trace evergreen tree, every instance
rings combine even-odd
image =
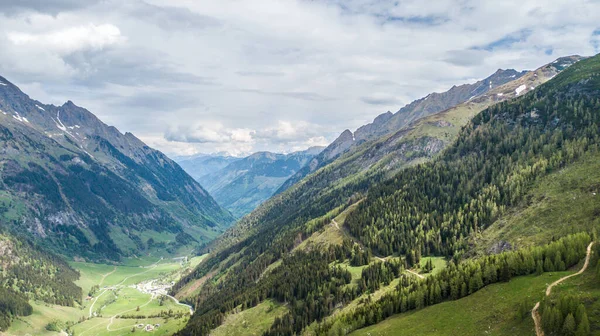
[[[584,312],[578,326],[576,334],[578,336],[585,336],[589,335],[590,331],[590,326],[587,314],[588,313]]]
[[[576,323],[573,314],[569,313],[565,319],[563,325],[562,331],[565,336],[574,336],[576,329]]]
[[[544,271],[541,261],[537,261],[536,264],[536,275],[542,275]]]

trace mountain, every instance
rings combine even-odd
[[[203,176],[213,173],[222,169],[228,165],[240,159],[240,158],[231,156],[227,154],[222,155],[218,154],[213,155],[209,154],[202,154],[189,157],[177,157],[173,159],[191,176],[198,181]]]
[[[360,199],[365,192],[373,185],[392,176],[405,167],[421,163],[431,159],[454,140],[463,126],[469,122],[472,117],[484,109],[496,103],[516,97],[517,90],[524,86],[528,88],[536,87],[554,76],[581,57],[573,56],[559,59],[536,70],[530,72],[473,99],[436,114],[415,121],[394,133],[372,140],[346,147],[345,152],[297,183],[283,193],[276,195],[216,240],[213,245],[218,245],[222,242],[236,241],[250,234],[256,225],[263,225],[267,222],[280,223],[292,223],[299,219],[319,217],[350,200]],[[352,139],[352,132],[345,130],[341,136],[328,147],[330,153],[341,145],[352,143],[346,139]],[[522,94],[528,90],[523,90],[518,93]],[[298,174],[286,182],[292,181]],[[315,158],[323,157],[322,153]],[[310,164],[316,163],[314,158]]]
[[[232,160],[227,166],[196,178],[205,187],[220,205],[231,211],[234,216],[241,217],[250,212],[267,199],[291,176],[297,172],[322,150],[322,147],[313,147],[306,150],[287,154],[279,154],[268,152],[258,152],[244,158]],[[188,171],[192,176],[197,175],[199,171],[208,169],[205,166],[196,170],[187,166]],[[214,160],[208,160],[200,166],[211,165]],[[219,159],[221,163],[224,159]]]
[[[233,220],[230,214],[219,206],[204,189],[175,163],[160,152],[149,147],[131,133],[122,134],[114,127],[106,125],[90,112],[69,101],[61,106],[48,105],[31,99],[16,86],[0,76],[0,193],[2,202],[0,217],[1,223],[14,231],[31,235],[54,251],[86,259],[117,259],[121,256],[146,253],[155,246],[166,247],[173,251],[181,247],[212,239],[227,227]]]
[[[564,173],[596,161],[599,143],[600,115],[598,111],[600,56],[584,59],[575,56],[563,58],[444,111],[413,121],[397,132],[358,145],[266,202],[241,220],[210,248],[211,255],[198,268],[175,285],[172,293],[196,305],[197,311],[180,335],[206,335],[219,326],[233,323],[232,313],[252,316],[275,304],[278,315],[263,314],[261,321],[245,321],[244,328],[259,328],[264,335],[313,335],[346,334],[356,329],[382,321],[385,317],[468,296],[489,285],[525,275],[566,270],[581,260],[592,237],[588,234],[597,224],[597,203],[594,198],[599,181],[579,182],[595,170],[570,177]],[[566,189],[558,199],[546,185],[558,178],[565,181],[553,187]],[[560,210],[549,215],[545,206],[551,199]],[[553,219],[550,226],[535,219],[541,215]],[[482,249],[499,255],[486,256],[481,254]],[[566,228],[556,224],[567,220]],[[570,195],[586,195],[579,200]],[[581,220],[568,220],[576,214]]]
[[[458,86],[454,86],[447,91],[440,93],[432,93],[405,106],[395,113],[389,111],[376,117],[372,123],[360,127],[353,133],[349,130],[345,130],[341,135],[317,156],[305,167],[282,185],[276,193],[282,192],[309,174],[324,166],[352,148],[358,146],[367,141],[376,139],[399,130],[416,120],[445,110],[481,96],[498,87],[515,80],[525,75],[527,71],[518,72],[512,69],[505,70],[499,69],[489,77],[471,84],[465,84]]]

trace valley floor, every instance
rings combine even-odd
[[[190,258],[165,259],[132,259],[119,266],[78,262],[74,262],[70,265],[79,271],[81,276],[77,283],[83,290],[82,305],[77,307],[62,307],[39,302],[31,302],[34,309],[33,315],[15,319],[6,334],[11,336],[40,335],[66,335],[65,331],[68,325],[72,325],[69,329],[77,336],[108,335],[128,335],[134,333],[157,335],[171,335],[185,326],[191,312],[191,307],[179,302],[174,298],[165,295],[172,284],[188,271],[197,265],[205,256]],[[60,326],[61,331],[51,331],[46,328],[51,322]],[[153,330],[146,332],[146,328]]]

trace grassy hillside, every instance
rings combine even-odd
[[[571,272],[556,272],[539,276],[534,275],[512,279],[509,283],[491,285],[471,295],[456,301],[445,302],[414,312],[396,315],[375,325],[355,331],[351,335],[366,335],[376,336],[405,334],[418,336],[431,335],[441,336],[462,335],[468,336],[473,335],[535,335],[533,320],[528,316],[521,318],[517,316],[518,306],[525,301],[532,307],[543,295],[548,284]]]
[[[35,312],[30,302],[36,301],[40,304],[53,304],[68,307],[78,306],[82,301],[82,289],[74,283],[79,277],[79,272],[75,270],[59,257],[41,249],[29,241],[5,234],[0,233],[0,331],[6,330],[17,317],[30,316]],[[60,308],[67,310],[71,308]]]
[[[222,325],[216,329],[210,334],[213,336],[246,335],[259,336],[269,329],[269,328],[277,317],[281,317],[287,310],[286,308],[278,303],[269,300],[259,304],[255,307],[239,312],[229,314],[225,319]]]
[[[568,271],[547,273],[515,278],[508,283],[491,285],[463,299],[443,303],[414,312],[396,315],[381,322],[376,325],[355,331],[350,335],[369,335],[374,336],[395,335],[400,331],[412,335],[479,335],[483,332],[487,335],[495,335],[502,336],[535,334],[534,324],[529,312],[535,303],[543,299],[548,285],[564,276],[576,273],[582,266],[582,262]],[[556,302],[563,296],[572,296],[578,303],[582,303],[586,306],[591,329],[591,336],[600,333],[600,281],[597,267],[593,266],[581,275],[569,279],[554,288],[550,297],[545,300]],[[591,265],[598,265],[598,252],[592,258]],[[526,313],[520,316],[520,311]]]
[[[479,236],[472,241],[479,246],[479,253],[485,253],[502,242],[507,242],[514,246],[519,247],[543,243],[562,236],[575,232],[600,228],[600,155],[596,153],[589,153],[571,165],[540,179],[526,195],[522,204],[509,211],[497,220]]]

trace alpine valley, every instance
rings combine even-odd
[[[353,132],[345,129],[330,145],[284,154],[259,151],[243,158],[220,154],[170,158],[129,133],[122,133],[70,101],[60,106],[45,104],[29,97],[6,78],[0,78],[0,334],[13,335],[265,335],[600,335],[600,156],[600,55],[591,57],[565,56],[531,71],[498,70],[485,79],[429,94],[393,112],[386,112]]]

